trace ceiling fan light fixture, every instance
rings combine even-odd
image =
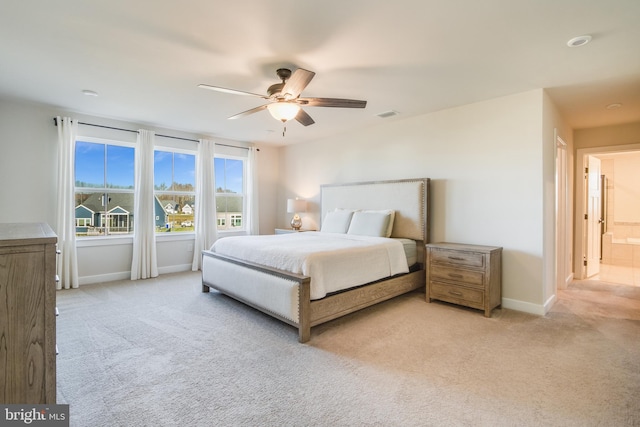
[[[284,122],[295,118],[300,110],[300,106],[295,103],[289,102],[276,102],[267,105],[267,108],[272,116],[277,120]]]

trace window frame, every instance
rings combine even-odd
[[[131,194],[133,198],[133,204],[135,204],[135,163],[136,143],[117,139],[77,135],[74,142],[74,200],[78,193],[93,193],[112,194],[116,193],[121,194]],[[77,160],[76,151],[78,142],[82,142],[131,148],[134,150],[134,164],[133,169],[134,177],[132,189],[113,188],[108,186],[107,177],[107,158],[105,158],[105,171],[104,169],[105,178],[104,187],[77,187],[77,179],[75,172]],[[76,242],[96,240],[102,241],[107,240],[124,239],[133,240],[133,227],[130,233],[122,234],[86,235],[78,235],[76,230]],[[74,206],[74,217],[76,228],[79,227],[75,211],[76,206]],[[90,218],[90,226],[93,226],[93,218]],[[87,218],[80,218],[86,221]]]

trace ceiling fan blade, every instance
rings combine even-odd
[[[265,99],[269,99],[266,96],[249,92],[226,88],[214,86],[203,84],[199,84],[197,87],[225,93],[240,95],[259,97]]]
[[[314,124],[315,122],[304,110],[300,109],[295,118],[298,122],[305,126],[308,126]]]
[[[228,118],[228,119],[232,120],[233,119],[237,119],[263,110],[267,108],[267,105],[261,105],[263,106],[256,107],[252,109],[242,112]]]
[[[281,91],[281,95],[287,100],[291,100],[297,98],[300,94],[306,87],[313,78],[315,76],[315,72],[314,72],[299,68],[289,77]]]
[[[366,108],[367,101],[347,99],[329,98],[300,98],[296,101],[303,105],[318,107],[327,107],[350,108]]]

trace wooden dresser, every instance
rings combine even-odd
[[[490,317],[492,309],[501,305],[501,259],[502,247],[496,247],[449,243],[426,244],[427,256],[426,281],[426,296],[428,303],[435,299],[483,310],[486,317]]]
[[[12,224],[0,224],[0,403],[8,404],[15,403],[56,404],[56,327],[55,323],[56,273],[56,247],[57,237],[48,225],[43,223],[16,223]]]

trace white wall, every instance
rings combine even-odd
[[[424,177],[432,178],[431,240],[503,246],[503,306],[538,313],[544,312],[543,244],[544,196],[549,171],[543,170],[544,157],[553,156],[555,152],[543,150],[543,90],[536,90],[407,119],[381,123],[376,127],[310,143],[292,145],[281,148],[281,183],[278,210],[279,226],[286,226],[288,219],[285,209],[285,199],[292,196],[308,198],[316,209],[303,218],[305,227],[313,228],[318,226],[319,185],[329,183]]]
[[[0,211],[0,222],[45,222],[55,226],[57,128],[53,125],[53,117],[67,115],[85,122],[134,130],[142,128],[156,131],[160,134],[192,139],[207,138],[223,143],[246,147],[247,143],[227,141],[218,138],[153,127],[145,125],[71,113],[50,106],[0,98],[0,188],[0,199],[8,206]],[[81,284],[126,278],[130,277],[132,242],[131,237],[103,240],[78,240],[79,279]],[[259,190],[266,200],[260,210],[265,212],[260,221],[260,228],[269,232],[275,227],[275,207],[278,173],[278,156],[275,148],[260,147],[258,167],[265,179],[260,181]],[[157,250],[160,274],[191,269],[194,234],[185,233],[181,235],[164,236],[158,237]],[[90,136],[130,141],[135,141],[136,134],[84,126],[80,126],[79,133],[83,136]],[[157,138],[157,142],[167,146],[186,149],[196,149],[196,142]]]
[[[619,156],[613,157],[613,185],[615,193],[613,200],[613,222],[619,222],[640,224],[640,186],[637,184],[640,183],[640,151]]]
[[[0,222],[46,222],[53,226],[55,219],[55,168],[57,130],[53,124],[54,110],[22,103],[10,102],[0,98],[0,198],[5,206],[0,209]]]

